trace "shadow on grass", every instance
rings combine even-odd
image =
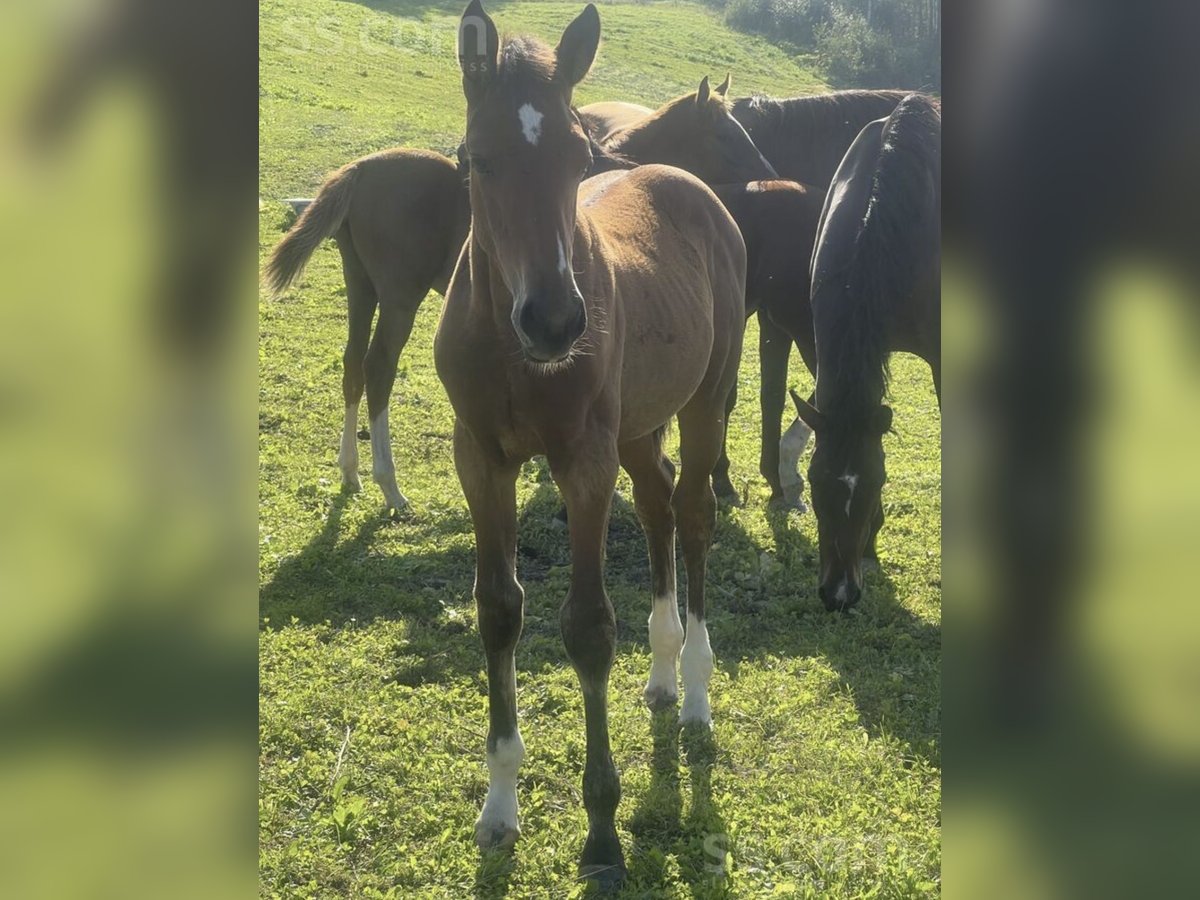
[[[848,614],[827,613],[816,596],[816,549],[783,511],[767,513],[775,546],[765,547],[722,512],[709,565],[708,626],[718,664],[736,678],[741,662],[767,658],[821,657],[838,673],[870,735],[891,734],[909,744],[914,753],[937,763],[940,710],[940,629],[908,611],[899,598],[886,561],[866,574],[866,592],[860,607]],[[472,530],[466,509],[427,514],[407,524],[395,524],[380,513],[366,517],[352,537],[339,540],[343,515],[352,496],[336,494],[321,530],[300,553],[284,562],[260,594],[260,613],[276,628],[293,619],[306,624],[396,620],[407,624],[404,654],[397,659],[396,681],[412,685],[481,673],[484,659],[471,625],[474,619]],[[569,547],[565,526],[554,519],[561,503],[555,486],[545,476],[519,512],[518,571],[526,592],[526,619],[516,662],[520,671],[537,671],[547,664],[569,666],[559,633],[559,610],[569,584]],[[616,609],[619,653],[648,654],[649,576],[644,536],[630,503],[619,495],[614,500],[607,547],[607,583]],[[442,548],[431,552],[395,553],[373,548],[386,528],[406,528],[420,536],[423,544]],[[680,564],[681,598],[686,577]]]

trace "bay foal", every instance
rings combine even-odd
[[[564,643],[582,686],[587,726],[583,797],[590,825],[579,864],[582,873],[608,883],[620,880],[625,868],[614,821],[621,788],[610,751],[606,691],[615,649],[615,616],[604,587],[604,551],[610,503],[620,465],[633,479],[635,506],[648,539],[653,597],[650,634],[653,662],[645,697],[652,706],[676,701],[676,660],[683,673],[682,722],[711,724],[707,685],[714,665],[705,624],[704,590],[706,561],[717,516],[709,476],[721,447],[725,399],[736,377],[744,322],[745,247],[735,224],[713,193],[694,177],[674,168],[654,165],[580,181],[589,164],[589,143],[570,105],[572,90],[590,68],[600,36],[599,15],[591,4],[567,27],[555,51],[527,37],[500,43],[495,26],[474,0],[460,23],[459,48],[467,106],[466,148],[470,163],[471,231],[451,283],[435,342],[435,365],[455,411],[454,460],[472,517],[476,542],[475,598],[489,681],[488,793],[475,828],[480,847],[509,847],[518,837],[516,785],[524,747],[517,723],[514,653],[523,619],[523,591],[517,579],[515,481],[522,461],[543,453],[569,510],[570,587],[559,617]],[[679,483],[675,487],[661,447],[665,426],[677,413],[681,440]],[[677,609],[674,548],[677,521],[688,577],[686,635]]]

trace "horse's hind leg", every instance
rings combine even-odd
[[[344,418],[338,460],[343,486],[356,491],[362,489],[358,471],[357,422],[358,412],[364,388],[364,362],[369,342],[371,325],[377,303],[375,288],[361,261],[350,244],[348,233],[342,232],[337,242],[342,256],[344,278],[347,290],[348,326],[348,337],[343,356],[343,372]]]
[[[652,609],[649,621],[649,637],[652,653],[651,673],[643,696],[650,709],[666,708],[676,703],[678,694],[676,665],[684,640],[684,630],[679,616],[676,588],[675,549],[675,521],[671,501],[674,473],[662,451],[662,430],[620,446],[620,461],[632,480],[635,508],[646,535],[650,562],[652,589]]]
[[[771,488],[770,504],[777,505],[785,503],[785,494],[781,481],[780,459],[781,421],[786,400],[787,371],[791,342],[787,334],[770,320],[769,316],[760,311],[758,316],[759,328],[760,393],[761,427],[760,472]]]
[[[731,465],[727,452],[727,445],[728,423],[737,401],[737,384],[735,380],[725,406],[725,427],[723,432],[721,452],[713,472],[713,488],[716,495],[720,500],[734,506],[741,506],[741,499],[731,481],[729,474]]]
[[[428,285],[404,285],[389,284],[379,286],[379,320],[365,359],[364,366],[370,423],[373,478],[382,491],[388,508],[397,511],[407,508],[408,502],[397,485],[389,431],[389,405],[399,356],[410,336],[416,312],[428,289]]]
[[[479,628],[487,659],[489,706],[489,727],[486,743],[489,789],[476,825],[476,840],[481,848],[508,848],[519,836],[516,789],[518,772],[525,750],[517,724],[515,650],[522,626],[524,593],[516,577],[516,526],[515,482],[518,468],[500,466],[486,456],[468,430],[456,422],[454,436],[455,464],[474,524],[476,551],[475,596]]]
[[[687,631],[681,655],[684,700],[680,715],[681,723],[711,724],[708,685],[713,668],[713,658],[705,621],[705,584],[707,559],[716,525],[716,500],[709,475],[720,454],[724,431],[724,406],[732,381],[736,377],[737,357],[736,352],[722,384],[702,386],[679,414],[680,441],[680,478],[672,499],[687,573]]]

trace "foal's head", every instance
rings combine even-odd
[[[571,107],[572,90],[592,66],[601,27],[596,9],[591,4],[568,26],[555,50],[529,38],[511,38],[501,46],[495,26],[477,0],[472,0],[459,25],[459,53],[467,106],[466,152],[469,159],[473,238],[495,264],[513,300],[511,321],[527,359],[541,364],[565,360],[587,327],[586,305],[573,276],[572,259],[578,185],[592,162],[589,140]]]
[[[872,534],[882,522],[881,492],[887,476],[881,436],[891,428],[893,410],[885,405],[848,415],[831,416],[819,411],[792,392],[798,415],[813,430],[816,439],[808,474],[813,509],[817,519],[819,551],[819,595],[827,610],[848,609],[857,603],[862,593],[862,560]]]
[[[711,88],[706,75],[695,92],[670,101],[650,116],[613,136],[608,145],[623,155],[640,163],[661,163],[684,169],[709,184],[737,183],[778,178],[776,172],[759,151],[742,126],[731,114],[726,98],[730,83],[729,75],[717,88]]]

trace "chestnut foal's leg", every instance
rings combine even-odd
[[[454,437],[455,464],[473,520],[476,543],[476,573],[474,590],[479,627],[486,654],[489,692],[489,727],[486,745],[490,787],[475,827],[476,840],[481,849],[508,849],[519,837],[516,788],[518,770],[524,755],[524,746],[518,729],[514,655],[523,620],[523,591],[516,577],[516,527],[515,482],[520,467],[500,464],[486,455],[466,428],[456,422]]]
[[[607,712],[608,681],[615,650],[615,615],[603,584],[603,565],[609,510],[617,476],[618,454],[612,434],[592,433],[581,438],[569,451],[547,453],[551,471],[567,506],[572,567],[569,592],[559,616],[565,647],[578,676],[583,693],[586,725],[586,759],[583,780],[583,798],[590,826],[580,859],[580,874],[612,885],[624,878],[624,860],[615,827],[615,813],[620,797],[619,777],[611,756]]]
[[[679,615],[676,588],[675,543],[675,521],[671,502],[674,474],[662,452],[662,432],[656,432],[619,447],[621,463],[632,479],[635,508],[647,538],[652,582],[652,609],[649,621],[649,637],[652,653],[652,665],[644,696],[646,704],[652,709],[666,708],[677,703],[678,692],[676,666],[684,640],[684,630]]]
[[[383,492],[388,509],[400,511],[408,508],[408,501],[398,488],[391,448],[389,425],[389,406],[399,356],[409,338],[417,309],[428,291],[429,285],[427,281],[421,286],[379,285],[379,320],[364,362],[370,424],[373,478]]]
[[[343,357],[343,373],[344,419],[338,458],[342,486],[355,491],[362,489],[358,472],[357,421],[359,408],[364,388],[364,361],[368,346],[372,321],[377,303],[375,288],[360,259],[350,245],[348,231],[338,236],[338,245],[342,256],[344,278],[347,290],[348,338]]]
[[[705,622],[705,586],[707,558],[716,524],[716,500],[708,475],[720,453],[723,434],[724,399],[728,392],[720,387],[714,392],[704,385],[679,414],[680,441],[680,477],[672,500],[675,511],[688,579],[686,639],[681,653],[684,698],[679,722],[711,726],[708,685],[713,669],[713,656]],[[736,358],[732,369],[736,375]]]

